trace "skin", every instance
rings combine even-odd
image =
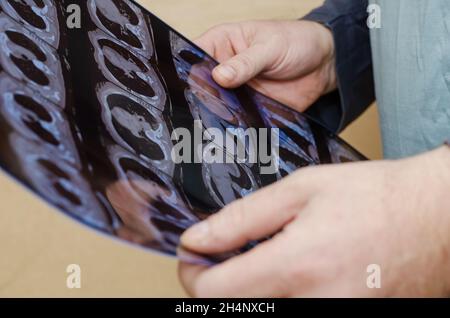
[[[196,225],[184,233],[181,240],[185,248],[203,254],[214,254],[234,250],[253,240],[275,235],[252,250],[213,267],[205,267],[182,263],[179,267],[180,280],[189,294],[196,297],[345,297],[450,296],[450,148],[442,147],[433,151],[411,158],[395,161],[377,161],[315,167],[302,169],[281,181],[231,204],[205,221]],[[227,79],[218,68],[213,72],[214,79],[223,86],[234,87],[250,80],[252,85],[298,110],[304,110],[317,98],[336,87],[333,41],[330,32],[325,28],[312,22],[248,22],[217,27],[201,37],[197,42],[226,66],[234,68],[234,76]],[[381,289],[367,288],[367,267],[372,264],[381,266]]]
[[[213,78],[220,85],[227,88],[234,88],[247,83],[259,91],[284,103],[301,112],[306,109],[323,94],[336,89],[335,58],[333,39],[331,33],[321,25],[313,22],[297,21],[286,21],[276,22],[269,21],[265,22],[245,22],[237,24],[227,24],[216,27],[207,32],[195,42],[222,64],[213,71]]]

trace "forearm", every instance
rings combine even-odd
[[[445,279],[447,283],[446,296],[450,297],[450,144],[440,148],[437,156],[440,160],[443,172],[442,175],[442,183],[441,190],[442,202],[440,206],[441,216],[444,221],[443,235],[445,243],[445,247],[443,251],[443,255],[445,263],[444,267],[445,269]]]
[[[419,185],[422,189],[422,199],[428,208],[422,211],[422,216],[418,219],[428,220],[426,229],[430,234],[429,248],[433,250],[433,254],[436,258],[435,262],[436,266],[431,266],[427,269],[431,271],[438,269],[435,284],[442,284],[442,288],[445,296],[450,296],[450,146],[443,146],[424,155],[422,165],[415,165],[416,169],[421,169],[426,176],[425,184]]]

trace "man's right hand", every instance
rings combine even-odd
[[[306,21],[256,21],[221,25],[213,28],[194,41],[202,48],[221,63],[213,72],[213,76],[216,82],[225,88],[235,88],[247,82],[257,90],[301,112],[305,110],[322,95],[336,89],[337,85],[335,66],[335,54],[333,38],[330,30],[318,23]]]

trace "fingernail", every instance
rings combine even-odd
[[[220,65],[222,66],[218,66],[216,70],[222,78],[228,81],[232,81],[236,76],[237,74],[235,70],[231,66],[225,65]]]
[[[190,228],[182,235],[181,240],[183,244],[190,245],[201,245],[205,244],[205,243],[209,237],[209,226],[208,222],[204,221],[195,225]]]

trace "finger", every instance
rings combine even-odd
[[[262,93],[269,96],[282,103],[300,112],[304,112],[307,108],[313,104],[322,93],[321,88],[316,85],[313,78],[307,76],[294,81],[290,80],[270,80],[263,78],[259,78],[249,83],[253,88]],[[279,87],[283,87],[282,91]]]
[[[237,25],[233,24],[223,24],[215,27],[209,30],[196,39],[195,38],[194,43],[206,52],[220,63],[225,61],[236,55],[236,52],[244,50],[246,48],[246,44],[239,37],[240,33],[237,32]]]
[[[306,203],[313,189],[309,185],[293,175],[276,184],[267,187],[227,206],[223,210],[189,229],[181,236],[181,244],[193,251],[205,254],[227,252],[243,246],[250,241],[260,239],[276,232],[296,216]]]
[[[215,39],[211,37],[209,33],[208,32],[193,41],[194,43],[195,44],[211,56],[215,58],[216,56],[215,51],[216,53],[215,44]]]
[[[269,49],[263,44],[255,44],[221,64],[213,70],[213,79],[220,85],[227,88],[235,88],[244,84],[256,77],[256,76],[275,63],[275,50]]]
[[[185,284],[192,295],[196,297],[282,297],[287,295],[289,286],[286,283],[284,265],[286,251],[285,247],[292,243],[287,240],[280,235],[267,242],[263,243],[249,252],[233,258],[221,264],[206,270],[192,267],[184,267],[181,269]]]
[[[190,263],[180,262],[178,266],[178,273],[179,279],[182,285],[190,297],[194,297],[194,289],[195,283],[202,272],[208,269],[208,267],[198,265],[194,265]]]

